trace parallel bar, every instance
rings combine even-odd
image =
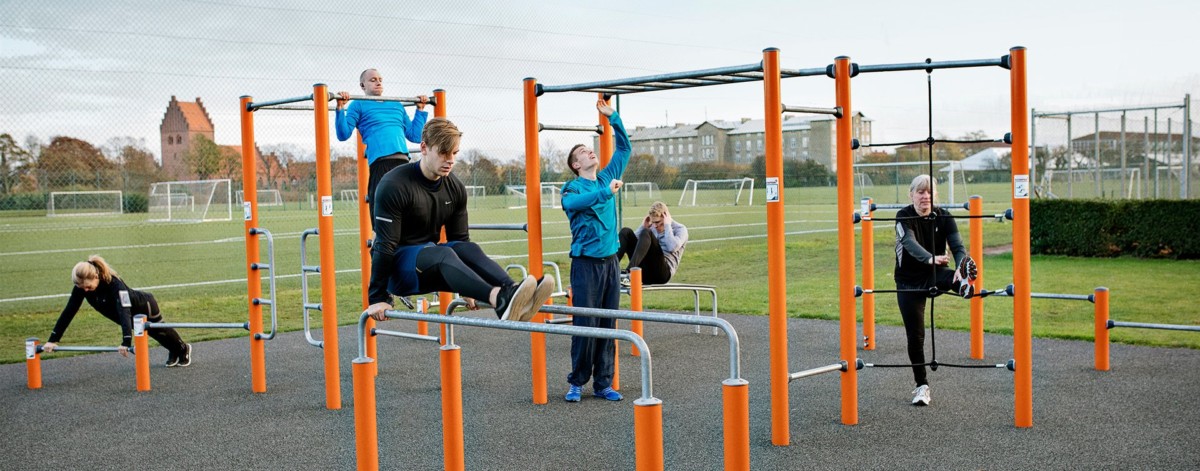
[[[542,85],[540,94],[576,91],[588,91],[600,88],[610,88],[625,85],[636,85],[657,82],[663,82],[675,80],[702,78],[715,75],[733,75],[746,72],[760,72],[762,68],[762,62],[743,65],[683,72],[636,77],[566,85]]]
[[[349,99],[352,101],[356,100],[365,101],[390,102],[399,102],[407,104],[415,105],[419,103],[419,97],[387,96],[349,95]],[[427,97],[426,104],[436,106],[437,101],[435,96],[431,95]],[[328,101],[333,101],[337,99],[336,93],[328,92]]]
[[[784,78],[796,77],[811,76],[826,75],[828,69],[824,67],[820,68],[796,69],[780,69],[781,75]]]
[[[1188,331],[1200,332],[1200,326],[1192,326],[1168,324],[1142,323],[1134,322],[1126,322],[1109,320],[1107,323],[1108,328],[1120,327],[1139,328],[1163,330]]]
[[[838,363],[788,374],[789,383],[798,379],[814,376],[825,373],[845,371],[847,368],[847,362],[843,361]]]
[[[380,335],[405,338],[437,342],[440,342],[440,338],[436,336],[423,335],[399,331],[393,331],[380,329],[376,328],[371,330],[374,335]]]
[[[1067,294],[1045,293],[1030,293],[1030,298],[1056,299],[1065,300],[1077,300],[1093,302],[1093,295],[1077,295]]]
[[[223,329],[242,329],[249,330],[249,322],[245,323],[147,323],[145,328],[152,329],[179,328],[200,328]]]
[[[653,396],[651,355],[648,347],[642,338],[628,331],[614,329],[574,326],[549,325],[537,323],[484,319],[390,310],[384,313],[389,318],[444,324],[470,326],[502,330],[518,331],[630,341],[640,350],[642,391],[641,401],[658,401]],[[358,353],[360,358],[366,358],[365,349],[365,322],[369,317],[365,311],[359,317]]]
[[[56,346],[53,352],[49,352],[47,353],[66,352],[118,352],[120,347],[98,346]],[[40,344],[36,347],[38,353],[44,353],[44,345]],[[135,348],[131,346],[127,349],[131,353],[135,353]]]
[[[501,230],[528,231],[528,223],[523,223],[521,224],[473,224],[469,225],[469,230]]]
[[[923,71],[927,69],[944,69],[978,67],[990,67],[995,66],[1004,67],[1004,61],[1000,58],[995,59],[966,60],[950,61],[936,61],[928,63],[923,62],[913,63],[882,64],[878,65],[861,65],[857,68],[859,73],[889,72],[896,71],[911,71],[916,70]]]

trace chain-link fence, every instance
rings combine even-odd
[[[1036,192],[1043,197],[1130,199],[1166,198],[1196,198],[1199,191],[1195,182],[1200,175],[1200,163],[1193,158],[1197,142],[1189,120],[1190,100],[1189,95],[1179,104],[1159,106],[1116,108],[1092,111],[1034,112],[1032,154],[1035,174],[1034,179]]]

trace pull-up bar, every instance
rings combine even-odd
[[[538,123],[538,131],[570,131],[593,132],[597,134],[603,134],[603,126],[599,125],[592,126],[570,125],[546,125],[542,123]]]
[[[247,111],[256,111],[260,109],[291,110],[304,110],[311,111],[315,108],[310,107],[294,106],[290,107],[281,105],[310,101],[314,101],[314,94],[259,102],[252,102],[247,105]],[[377,101],[378,102],[399,102],[408,105],[417,105],[420,101],[419,97],[350,95],[349,100]],[[428,96],[426,104],[437,106],[437,101],[435,96]],[[338,95],[328,91],[326,101],[332,101],[338,99]]]
[[[782,107],[782,112],[812,113],[813,114],[825,114],[832,115],[837,118],[841,118],[843,116],[841,107],[827,108],[796,106],[792,106],[784,104]]]

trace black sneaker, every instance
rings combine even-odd
[[[958,279],[970,282],[975,281],[978,275],[977,263],[970,256],[966,256],[958,266],[956,270],[956,275]]]
[[[494,308],[499,320],[519,320],[529,308],[533,296],[537,286],[537,281],[532,276],[528,276],[519,283],[512,283],[502,287],[497,295],[497,304]]]
[[[971,298],[974,293],[974,286],[965,280],[960,280],[959,284],[958,293],[962,298],[967,299]]]
[[[169,352],[169,356],[165,364],[165,367],[174,367],[178,366],[179,360],[179,355],[175,352]]]
[[[176,366],[183,367],[189,366],[191,364],[191,360],[192,346],[189,344],[185,344],[185,348],[179,357]]]

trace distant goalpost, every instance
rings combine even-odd
[[[542,182],[541,187],[541,207],[548,208],[561,208],[561,186],[566,182]],[[509,207],[509,209],[523,208],[527,206],[526,199],[526,185],[506,185],[506,189],[509,194],[516,196],[521,204]]]
[[[679,201],[678,206],[684,206],[686,201],[689,206],[706,205],[741,205],[743,193],[747,196],[747,205],[752,207],[755,182],[753,178],[745,177],[738,179],[695,180],[691,179],[686,181]],[[698,195],[702,189],[706,196],[702,199],[698,199]],[[687,198],[689,190],[691,188],[691,199]]]
[[[634,204],[638,204],[640,198],[644,198],[649,201],[653,201],[657,193],[659,198],[662,196],[657,184],[652,182],[627,182],[622,186],[623,200],[627,201],[632,198]]]
[[[878,172],[892,170],[894,175],[885,175],[896,181],[893,188],[896,203],[904,203],[907,199],[907,187],[917,175],[929,173],[930,164],[934,166],[935,178],[939,184],[948,183],[948,202],[957,203],[955,196],[956,183],[965,192],[967,187],[964,170],[960,161],[939,160],[935,161],[891,162],[858,164],[854,164],[855,174],[854,182],[859,199],[871,197],[878,202],[882,202],[883,194],[868,194],[868,187],[885,185],[875,182],[870,173],[858,171],[862,169],[872,169],[876,176],[885,176]]]
[[[78,216],[101,215],[118,215],[123,213],[123,192],[118,190],[109,191],[69,191],[51,192],[47,201],[47,216]]]
[[[351,202],[356,203],[359,201],[358,196],[358,189],[344,189],[340,191],[339,197],[341,201],[346,202]]]
[[[177,181],[152,183],[148,197],[148,220],[152,222],[162,222],[166,221],[179,222],[227,221],[232,219],[233,196],[230,179],[214,179],[212,180]]]
[[[258,202],[258,206],[283,206],[284,204],[279,190],[275,189],[261,189],[256,191]],[[244,203],[245,202],[243,189],[236,192],[238,203]]]

